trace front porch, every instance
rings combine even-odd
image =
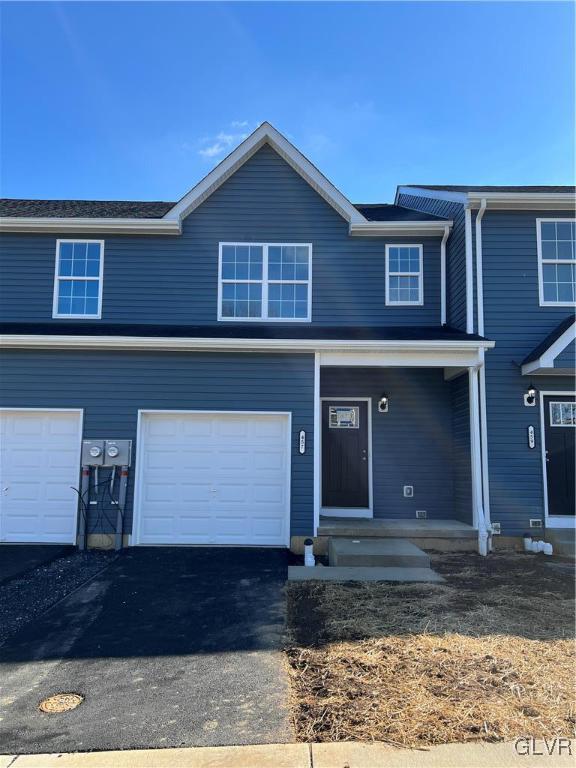
[[[486,525],[482,481],[481,428],[478,372],[483,363],[483,355],[476,350],[477,358],[467,351],[465,359],[443,355],[364,355],[343,353],[318,356],[317,385],[318,454],[317,461],[316,536],[318,553],[324,552],[331,537],[405,539],[425,549],[448,551],[476,551],[486,545]]]

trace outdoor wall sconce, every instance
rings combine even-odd
[[[388,412],[388,408],[389,400],[387,395],[383,394],[380,399],[378,403],[378,410],[380,413],[384,413]]]
[[[527,392],[524,396],[524,405],[529,407],[536,406],[536,391],[533,385],[534,384],[530,384]]]

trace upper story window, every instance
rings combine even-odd
[[[541,306],[573,306],[576,296],[576,219],[537,219],[537,235],[539,270],[539,289]]]
[[[221,243],[219,263],[219,297],[218,320],[267,321],[311,321],[311,244],[301,244]]]
[[[386,305],[423,305],[423,250],[422,245],[386,245]]]
[[[90,240],[58,240],[57,244],[53,312],[53,318],[100,318],[102,294],[104,241]]]

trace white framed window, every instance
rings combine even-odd
[[[423,246],[419,244],[401,245],[386,245],[386,305],[423,305]]]
[[[311,244],[253,243],[235,243],[221,242],[219,249],[218,319],[225,321],[243,321],[306,322],[311,320]]]
[[[551,401],[549,404],[550,412],[550,425],[553,427],[576,427],[576,402],[565,402],[567,401],[555,402]]]
[[[101,312],[103,275],[104,240],[57,240],[56,249],[53,313],[53,318],[101,318]]]
[[[540,306],[573,306],[576,298],[576,219],[537,219],[537,240],[539,279],[539,294]]]

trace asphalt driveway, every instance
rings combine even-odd
[[[11,637],[0,649],[0,752],[7,753],[48,752],[133,748],[287,742],[293,740],[287,709],[288,684],[281,649],[284,626],[284,586],[288,555],[284,550],[213,548],[161,548],[133,548],[121,554],[107,569]],[[40,699],[59,692],[78,692],[86,698],[79,708],[64,714],[44,714],[37,709]]]
[[[25,544],[3,544],[0,550],[0,584],[21,576],[40,565],[45,564],[74,551],[74,547],[61,545]]]

